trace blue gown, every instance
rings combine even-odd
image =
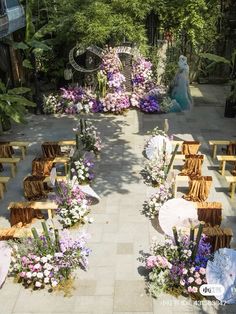
[[[192,103],[192,98],[190,93],[188,75],[188,70],[186,69],[180,69],[176,75],[170,88],[170,97],[173,101],[172,100],[173,105],[171,109],[171,112],[178,112],[183,111],[190,110],[191,107],[193,102]]]

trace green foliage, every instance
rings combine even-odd
[[[30,89],[22,87],[18,88],[8,89],[7,88],[4,83],[0,81],[0,113],[1,117],[8,117],[18,123],[24,123],[25,121],[25,116],[27,112],[26,106],[27,107],[35,107],[35,104],[27,99],[23,95],[30,91]]]
[[[76,44],[85,47],[94,44],[102,47],[107,44],[115,45],[120,44],[125,40],[135,43],[141,48],[142,52],[148,52],[147,41],[146,19],[152,11],[158,15],[159,25],[156,26],[172,33],[175,45],[179,48],[180,53],[185,54],[188,58],[190,62],[190,69],[198,70],[201,66],[198,53],[212,51],[218,37],[216,24],[220,15],[219,0],[134,0],[130,1],[124,0],[46,0],[42,1],[34,0],[27,0],[26,20],[27,19],[26,39],[25,43],[29,48],[31,52],[36,54],[41,61],[38,63],[42,69],[49,73],[56,72],[59,76],[63,74],[63,69],[68,59],[68,51]],[[37,29],[36,33],[32,21],[32,11],[37,20],[34,23]],[[28,51],[24,45],[20,43],[18,48]],[[53,65],[56,59],[58,62],[56,67]],[[48,47],[52,47],[51,52]],[[27,56],[26,59],[31,60]]]

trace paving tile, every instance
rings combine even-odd
[[[97,281],[95,280],[77,280],[74,285],[74,288],[73,295],[86,296],[90,296],[95,295],[96,288],[97,284]]]
[[[114,311],[117,312],[126,312],[124,311],[133,312],[139,311],[144,312],[148,312],[152,311],[152,299],[145,294],[145,284],[143,281],[133,280],[127,281],[129,280],[117,280],[115,282],[114,305]]]
[[[87,312],[93,314],[102,313],[106,314],[114,312],[113,311],[113,297],[111,296],[81,296],[76,298],[73,313]]]
[[[133,254],[134,249],[133,247],[133,243],[117,243],[117,254],[120,255],[128,255]]]

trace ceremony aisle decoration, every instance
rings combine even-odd
[[[99,86],[100,87],[101,101],[103,105],[103,112],[110,112],[119,114],[124,112],[130,107],[130,103],[128,95],[125,91],[125,76],[121,72],[122,65],[115,48],[107,47],[103,54],[102,59],[101,69],[98,74]]]
[[[151,219],[154,219],[158,214],[159,210],[161,207],[165,202],[173,197],[172,188],[171,184],[167,183],[169,182],[164,182],[164,183],[160,185],[157,189],[156,193],[151,196],[148,201],[145,201],[144,206],[143,213],[148,217]]]
[[[152,186],[157,187],[165,183],[167,179],[168,172],[168,168],[171,158],[172,149],[172,145],[170,141],[170,137],[163,131],[156,127],[151,133],[151,137],[147,141],[145,145],[145,153],[149,160],[145,164],[143,172],[145,183]]]
[[[79,186],[77,178],[76,179],[64,181],[57,183],[56,188],[56,195],[55,200],[58,206],[56,211],[58,218],[59,222],[62,224],[63,228],[68,228],[77,225],[83,224],[89,220],[87,216],[90,211],[89,205],[90,205],[89,201],[86,196],[81,190]]]
[[[202,299],[203,297],[199,291],[201,285],[207,282],[206,277],[206,268],[207,262],[211,257],[211,247],[206,238],[202,233],[202,224],[200,224],[197,235],[197,237],[194,241],[194,229],[191,229],[190,236],[186,235],[178,235],[176,229],[173,227],[174,237],[172,238],[167,238],[163,244],[159,244],[157,240],[154,239],[151,247],[151,252],[143,258],[147,269],[149,271],[147,284],[149,293],[156,298],[162,293],[167,293],[177,297],[182,295],[196,299]]]
[[[79,122],[78,127],[73,129],[74,132],[76,132],[76,141],[80,140],[82,144],[85,151],[92,152],[96,155],[97,155],[101,152],[102,146],[102,141],[100,135],[100,134],[95,126],[89,121],[84,119],[80,119]],[[79,143],[77,143],[77,144],[79,148]]]
[[[72,235],[68,230],[58,231],[57,229],[49,231],[44,221],[42,225],[44,231],[42,235],[39,236],[35,228],[32,228],[33,237],[26,238],[22,238],[18,241],[9,241],[9,243],[12,248],[12,256],[10,270],[10,276],[14,277],[17,282],[22,284],[26,288],[32,288],[33,290],[46,289],[50,292],[57,289],[60,290],[64,290],[65,294],[69,294],[73,284],[73,272],[79,268],[87,271],[88,265],[88,258],[91,250],[87,246],[88,234],[84,233],[77,233]]]

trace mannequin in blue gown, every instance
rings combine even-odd
[[[181,55],[179,58],[178,66],[179,64],[179,69],[170,87],[170,98],[172,99],[172,103],[173,105],[171,109],[172,112],[177,112],[181,111],[190,110],[192,106],[193,103],[192,98],[190,93],[189,82],[189,67],[187,63],[187,59],[186,57]]]

